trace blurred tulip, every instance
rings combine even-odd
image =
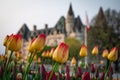
[[[104,58],[108,58],[108,51],[109,50],[105,49],[102,54],[103,59]]]
[[[118,51],[117,47],[116,47],[112,48],[112,49],[108,55],[108,59],[111,61],[116,61],[118,58]]]
[[[110,78],[113,74],[113,69],[111,65],[109,68],[108,74]]]
[[[52,48],[49,54],[49,57],[52,57],[53,54],[55,49],[53,48]]]
[[[88,72],[84,72],[82,78],[82,80],[90,80],[90,73]]]
[[[17,58],[18,60],[22,59],[22,52],[21,51],[17,53]]]
[[[95,73],[95,77],[98,78],[99,76],[98,68],[96,68]]]
[[[103,71],[100,77],[100,80],[104,80],[105,74]]]
[[[98,53],[98,46],[95,46],[92,51],[93,56],[94,55],[97,55]]]
[[[55,72],[51,71],[47,73],[46,76],[46,80],[53,80],[57,80],[57,78],[55,74]],[[51,79],[49,77],[51,76]],[[51,75],[51,74],[52,74],[53,75]]]
[[[3,44],[6,48],[7,47],[8,39],[9,39],[9,35],[7,35],[4,40]]]
[[[91,72],[94,73],[95,71],[95,67],[93,63],[92,63],[90,67]]]
[[[33,41],[34,43],[35,38],[33,39],[32,39],[28,46],[28,48],[27,48],[29,52],[33,53],[34,51],[34,50],[31,45],[32,45]]]
[[[21,49],[22,45],[22,36],[20,34],[12,35],[14,34],[10,35],[8,40],[7,45],[8,50],[15,51],[19,51]]]
[[[69,67],[70,66],[66,65],[66,73],[65,80],[70,80],[70,72]]]
[[[32,51],[37,50],[35,51],[40,52],[44,47],[46,39],[46,35],[44,34],[40,34],[40,36],[39,34],[37,38],[34,38],[36,39],[32,42],[31,47]]]
[[[87,48],[85,45],[82,45],[79,55],[82,57],[86,57],[88,55]]]
[[[53,59],[54,60],[60,63],[65,63],[66,62],[68,58],[69,50],[68,45],[62,42],[62,44],[61,42],[55,50],[52,57]]]
[[[38,60],[38,64],[42,63],[41,62],[41,58],[39,56]]]
[[[76,60],[74,56],[71,61],[71,65],[74,66],[76,64]]]
[[[22,75],[23,74],[19,73],[17,75],[17,80],[22,80]]]
[[[45,80],[46,76],[47,73],[45,68],[43,64],[41,66],[42,78],[40,79]]]
[[[76,78],[81,78],[82,76],[82,69],[79,67],[77,67],[76,74]]]

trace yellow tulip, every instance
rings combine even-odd
[[[104,58],[107,58],[108,56],[108,51],[109,50],[105,49],[102,54],[103,59]]]
[[[34,43],[35,38],[33,39],[32,40],[29,44],[27,49],[28,49],[29,52],[33,53],[34,51],[34,50],[31,45],[32,45],[33,41]]]
[[[95,46],[92,51],[93,56],[94,55],[97,55],[98,53],[98,46]]]
[[[7,35],[4,40],[3,45],[7,47],[7,43],[9,38],[9,35]]]
[[[67,61],[69,53],[69,49],[68,45],[62,42],[62,43],[59,44],[55,50],[52,57],[53,59],[54,60],[60,63],[65,63]]]
[[[21,49],[22,45],[22,36],[20,34],[12,35],[14,34],[10,35],[8,40],[7,45],[8,50],[15,51],[19,51]]]
[[[53,48],[52,48],[49,54],[49,57],[52,57],[53,54],[55,49]]]
[[[45,50],[42,54],[42,57],[45,57],[46,52]]]
[[[36,38],[35,39],[31,45],[31,47],[32,51],[37,50],[35,51],[40,52],[44,47],[46,39],[46,35],[45,34],[41,34]]]
[[[87,48],[85,45],[82,45],[79,55],[82,57],[86,57],[88,55]]]
[[[114,47],[114,49],[113,47],[108,55],[108,59],[111,61],[116,61],[118,58],[118,51],[117,47]]]
[[[71,61],[71,65],[75,65],[76,64],[76,60],[74,56]]]

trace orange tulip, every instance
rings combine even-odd
[[[114,49],[113,47],[108,55],[108,59],[111,61],[116,61],[118,58],[118,51],[117,47],[114,47]]]
[[[62,44],[61,42],[55,50],[52,57],[53,59],[54,60],[60,63],[65,63],[67,61],[68,57],[69,49],[68,45],[62,42]]]
[[[3,45],[7,47],[7,43],[9,38],[9,35],[7,35],[4,40]]]
[[[45,34],[41,34],[36,38],[35,39],[31,44],[31,46],[30,46],[32,51],[37,50],[35,51],[40,52],[44,47],[46,39],[46,35]]]
[[[109,50],[105,49],[102,54],[103,59],[104,58],[107,58],[108,56],[108,51]]]
[[[82,45],[79,55],[82,57],[86,57],[88,55],[87,48],[85,45]]]
[[[15,51],[19,51],[22,46],[22,36],[20,34],[12,35],[14,34],[10,35],[8,40],[7,45],[8,50]]]
[[[98,53],[98,46],[95,46],[92,51],[93,56],[94,55],[97,55]]]
[[[71,61],[71,65],[75,65],[76,64],[76,60],[74,56]]]

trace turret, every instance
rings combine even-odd
[[[70,5],[66,19],[66,28],[67,36],[72,32],[74,25],[75,19],[72,7],[71,3]]]

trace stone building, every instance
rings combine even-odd
[[[55,26],[51,27],[48,27],[48,24],[45,24],[45,28],[43,29],[37,29],[37,26],[35,25],[33,26],[33,30],[29,30],[28,26],[25,24],[23,24],[23,25],[18,32],[19,33],[22,35],[24,40],[22,50],[21,50],[24,54],[25,52],[24,56],[26,55],[27,51],[26,48],[28,45],[29,41],[35,37],[36,37],[40,34],[42,33],[46,34],[47,38],[46,41],[46,45],[49,46],[55,46],[59,44],[60,42],[64,42],[65,38],[68,37],[75,37],[81,41],[82,43],[84,40],[84,27],[82,22],[79,16],[75,17],[74,14],[74,12],[72,8],[72,7],[71,3],[68,11],[66,19],[64,16],[61,16],[57,23],[56,22]]]

